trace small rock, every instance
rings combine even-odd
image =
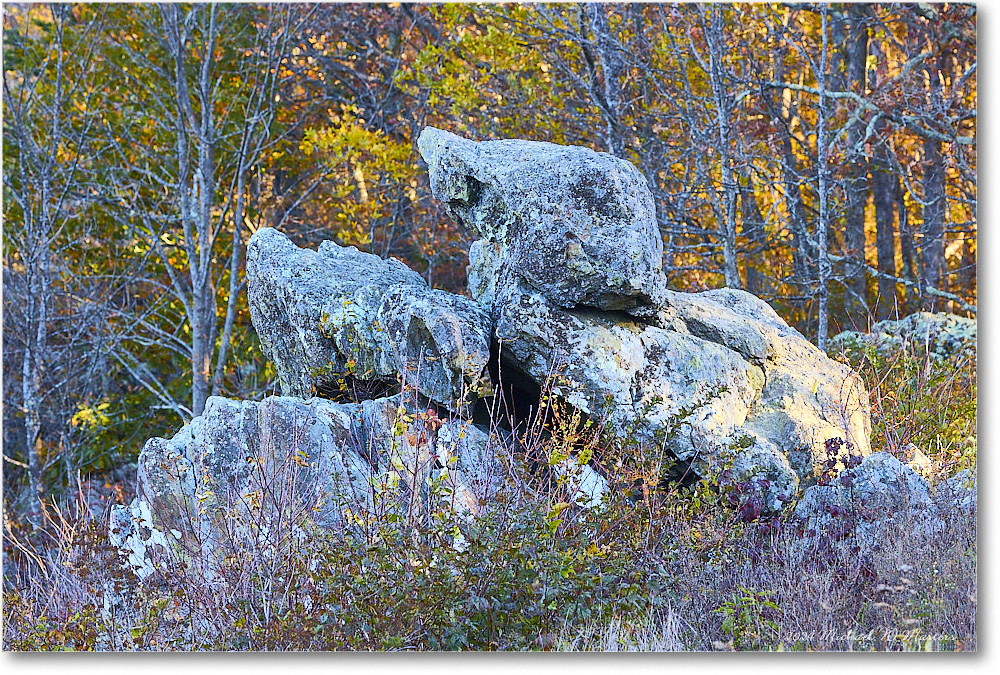
[[[749,447],[739,449],[732,462],[730,471],[736,483],[749,483],[754,494],[759,494],[762,501],[762,510],[768,512],[780,512],[798,489],[799,478],[785,456],[768,440],[760,436],[744,434],[739,440],[743,446],[749,443]]]
[[[843,470],[828,484],[808,487],[794,510],[794,514],[810,537],[837,541],[852,538],[863,548],[871,547],[881,540],[883,528],[889,525],[900,527],[916,527],[928,535],[942,526],[935,503],[931,498],[927,481],[887,452],[877,452],[864,459],[859,466]]]
[[[903,455],[903,459],[907,466],[927,480],[934,478],[936,471],[932,462],[921,450],[911,443],[904,448]]]

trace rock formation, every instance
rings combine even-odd
[[[488,388],[487,364],[490,353],[490,322],[481,307],[464,297],[430,289],[420,276],[395,259],[386,260],[326,240],[317,251],[298,248],[283,234],[272,228],[261,229],[252,236],[247,247],[247,279],[251,317],[265,353],[275,364],[283,394],[301,397],[343,389],[345,376],[366,380],[408,378],[429,398],[454,409],[471,394]]]
[[[419,151],[429,166],[433,195],[446,204],[449,212],[480,238],[477,253],[470,252],[470,288],[475,298],[489,307],[487,296],[477,286],[501,281],[502,272],[513,272],[557,307],[570,308],[580,305],[607,310],[629,310],[654,303],[662,289],[662,239],[656,222],[654,201],[641,173],[630,162],[584,148],[516,140],[477,143],[431,127],[423,129],[418,141]],[[482,277],[473,258],[487,255],[494,261],[489,279]]]
[[[283,509],[298,509],[320,528],[347,528],[382,503],[406,517],[429,504],[428,484],[443,480],[458,512],[472,516],[501,488],[499,467],[518,460],[513,444],[472,423],[475,398],[507,395],[497,385],[513,379],[536,394],[544,389],[586,417],[601,419],[608,431],[633,440],[637,451],[666,451],[698,476],[727,466],[737,476],[770,486],[764,509],[777,510],[800,483],[813,482],[829,439],[844,439],[856,455],[870,453],[867,393],[853,372],[823,355],[759,298],[731,288],[692,294],[668,291],[662,268],[662,245],[651,194],[640,173],[629,162],[583,148],[513,140],[476,143],[430,127],[420,135],[419,148],[428,165],[433,193],[478,238],[470,247],[468,277],[472,299],[432,289],[406,265],[324,241],[316,251],[299,248],[277,229],[259,229],[247,244],[247,272],[250,313],[265,354],[275,365],[283,395],[258,402],[210,398],[205,410],[170,439],[150,439],[140,455],[137,499],[112,515],[112,537],[142,573],[150,573],[148,548],[167,547],[175,558],[212,568],[242,532],[272,532]],[[582,507],[597,508],[610,488],[609,478],[573,456],[551,467]],[[400,394],[351,401],[352,382],[375,383]]]
[[[733,442],[753,438],[759,453],[778,452],[768,466],[781,467],[787,481],[812,478],[829,438],[844,438],[861,455],[869,453],[870,418],[865,387],[850,369],[832,361],[782,320],[766,303],[748,293],[727,289],[696,294],[668,292],[661,267],[662,247],[652,208],[653,196],[633,166],[607,154],[528,141],[474,142],[428,127],[420,135],[419,148],[428,165],[433,194],[480,238],[470,246],[469,286],[472,297],[486,308],[495,322],[502,366],[521,371],[540,385],[555,371],[566,379],[557,392],[586,413],[604,417],[621,433],[655,443],[670,434],[669,448],[679,460],[694,462],[698,471],[730,459]]]
[[[129,507],[118,507],[112,517],[112,540],[127,551],[131,562],[143,576],[153,571],[147,549],[158,543],[169,550],[173,558],[196,565],[209,574],[239,540],[251,534],[261,539],[279,535],[278,529],[296,521],[296,514],[308,513],[314,525],[334,530],[379,513],[395,512],[402,518],[414,518],[431,505],[430,481],[441,480],[456,512],[474,515],[499,486],[503,468],[486,433],[462,419],[441,420],[432,414],[408,415],[399,395],[344,405],[319,398],[268,397],[259,402],[210,397],[203,412],[169,439],[149,439],[139,456],[138,497]]]

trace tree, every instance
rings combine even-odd
[[[93,106],[98,88],[94,67],[94,37],[102,28],[104,12],[76,12],[68,5],[7,7],[4,16],[4,235],[4,366],[20,359],[18,392],[7,401],[15,403],[22,416],[23,440],[5,451],[5,461],[20,464],[10,456],[19,447],[26,459],[32,519],[38,523],[38,504],[44,494],[43,473],[55,462],[64,459],[68,475],[72,475],[71,420],[92,382],[97,363],[85,353],[98,317],[93,299],[100,296],[101,285],[78,279],[70,263],[85,257],[99,235],[85,217],[97,187],[86,178],[102,147],[96,142],[99,117]],[[15,380],[7,367],[7,381]]]
[[[105,126],[112,143],[115,167],[109,211],[130,232],[156,271],[140,302],[121,308],[110,355],[141,384],[184,419],[200,414],[210,392],[218,393],[229,350],[241,287],[240,272],[248,214],[248,189],[267,153],[288,130],[279,130],[276,120],[281,79],[290,76],[283,63],[292,50],[291,39],[308,13],[300,6],[160,5],[122,8],[107,33],[110,75],[118,81],[102,104],[120,114],[105,117]],[[190,363],[190,406],[184,405],[146,364],[151,349],[167,349]]]
[[[866,250],[866,207],[868,199],[869,158],[861,145],[864,129],[859,122],[847,122],[844,174],[843,178],[845,199],[844,214],[845,281],[847,320],[862,329],[868,329],[865,324],[869,311]],[[869,47],[867,17],[871,7],[860,2],[836,11],[838,40],[843,40],[835,69],[834,88],[863,98],[866,93],[866,66]]]
[[[462,292],[468,236],[432,198],[414,140],[429,123],[479,140],[511,137],[583,145],[627,159],[639,167],[655,200],[669,284],[682,291],[741,285],[771,302],[788,321],[821,344],[833,330],[921,308],[976,312],[976,7],[967,5],[700,5],[696,4],[388,5],[67,5],[8,7],[4,19],[4,326],[5,462],[34,495],[84,469],[106,467],[116,453],[134,453],[140,438],[198,414],[209,394],[263,395],[273,375],[256,346],[242,285],[245,237],[264,224],[283,228],[301,245],[328,238],[406,260],[434,286]]]

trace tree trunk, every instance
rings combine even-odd
[[[845,188],[846,197],[845,214],[845,256],[848,260],[846,269],[848,296],[845,304],[849,319],[855,326],[866,327],[869,305],[867,289],[865,215],[868,192],[868,159],[857,147],[862,138],[863,129],[860,123],[856,123],[848,129],[849,167]],[[868,6],[861,4],[850,4],[847,11],[850,25],[847,31],[847,44],[845,58],[846,89],[863,97],[865,93],[866,62],[868,50],[868,28],[865,20]]]
[[[246,170],[244,163],[247,142],[245,139],[241,153],[241,158],[238,169],[236,193],[236,203],[233,219],[233,248],[230,259],[228,298],[223,330],[212,383],[212,395],[220,395],[225,366],[232,337],[232,331],[235,320],[237,299],[241,289],[239,274],[244,254],[243,248],[242,229],[245,210]]]
[[[827,106],[826,75],[828,56],[828,5],[821,5],[821,25],[822,37],[819,70],[817,74],[819,93],[819,100],[817,110],[817,184],[819,203],[816,238],[818,246],[818,285],[816,294],[818,305],[817,345],[822,352],[826,350],[828,334],[829,310],[829,281],[831,274],[831,264],[828,254],[827,227],[828,192],[827,169],[827,133],[826,126],[829,113]]]
[[[736,247],[736,217],[737,183],[733,171],[730,147],[730,114],[729,95],[723,65],[725,39],[723,14],[718,5],[712,5],[709,11],[709,18],[705,33],[709,63],[709,75],[711,82],[715,112],[715,128],[720,156],[720,178],[722,190],[722,221],[719,226],[722,237],[724,264],[723,268],[726,286],[738,289],[742,288],[738,267]]]
[[[596,44],[596,54],[601,67],[602,79],[601,96],[597,99],[602,110],[605,123],[605,139],[609,153],[618,157],[625,157],[625,141],[621,131],[621,107],[622,103],[621,80],[623,60],[619,50],[618,40],[612,35],[608,22],[607,6],[600,3],[589,3],[585,6],[590,22],[590,28]]]
[[[906,208],[900,187],[901,181],[894,168],[890,147],[880,142],[876,147],[871,163],[872,187],[876,226],[876,267],[880,272],[898,277],[895,254],[896,246],[895,214],[894,207],[898,210],[901,234],[905,223]],[[901,294],[895,282],[881,276],[878,280],[878,295],[875,316],[877,320],[885,320],[904,311],[899,301]],[[878,41],[869,43],[869,49],[877,62],[883,58]],[[870,70],[868,78],[873,89],[878,86],[878,71],[874,67]],[[876,128],[876,138],[886,137],[885,122],[881,120]]]
[[[894,207],[897,199],[899,179],[892,171],[888,158],[883,156],[888,151],[881,151],[872,166],[872,179],[876,224],[876,238],[877,270],[893,276],[897,276],[895,253]],[[890,279],[879,278],[878,283],[879,295],[876,310],[876,316],[880,321],[889,318],[896,308],[896,283]],[[900,214],[905,208],[904,204],[899,204]]]
[[[38,212],[25,214],[27,221],[24,257],[27,292],[27,324],[25,352],[22,367],[22,398],[30,493],[29,520],[36,527],[41,524],[41,504],[44,494],[42,470],[44,445],[42,435],[43,378],[45,367],[49,327],[50,257],[50,234],[53,228],[51,208],[53,186],[50,175],[44,175],[37,181],[38,195]],[[58,137],[59,122],[57,113],[52,122],[53,135]],[[44,167],[46,163],[36,158],[35,164]],[[42,168],[43,174],[48,174],[47,168]]]
[[[924,285],[946,291],[943,236],[945,216],[945,169],[940,140],[927,138],[923,144],[927,164],[923,179],[924,204],[921,249],[921,268]],[[924,293],[923,308],[933,312],[940,299]]]
[[[28,329],[26,337],[27,342],[22,365],[22,399],[24,414],[25,439],[28,462],[29,488],[30,494],[29,519],[35,526],[40,524],[40,503],[44,495],[42,479],[43,444],[41,432],[42,384],[47,337],[48,309],[47,305],[48,281],[48,261],[45,249],[36,251],[26,259],[28,295]]]
[[[975,230],[971,230],[964,233],[964,237],[962,253],[962,265],[960,277],[961,288],[957,290],[958,294],[971,299],[974,303],[977,296],[977,269],[976,254],[973,243],[977,234]]]
[[[743,234],[747,238],[752,252],[756,252],[766,245],[766,237],[765,220],[758,203],[752,177],[749,171],[745,171],[740,179],[739,188],[740,210]]]
[[[209,386],[209,362],[211,355],[210,347],[207,343],[207,328],[204,324],[204,320],[194,316],[204,317],[204,301],[199,298],[195,304],[195,314],[192,318],[191,324],[192,336],[192,412],[195,417],[202,414],[208,396]]]
[[[782,131],[780,135],[780,162],[781,182],[785,198],[789,229],[792,240],[792,272],[794,280],[800,284],[808,279],[809,259],[805,226],[805,212],[800,183],[798,162],[794,153],[791,129],[795,116],[792,111],[790,90],[774,88],[772,92],[772,109],[780,112]],[[785,76],[784,59],[788,48],[783,48],[775,57],[775,81],[782,82]]]
[[[915,281],[918,287],[916,293],[917,298],[922,295],[922,276],[917,269],[916,248],[910,223],[909,212],[905,198],[906,192],[901,179],[896,184],[899,234],[903,268],[903,277]],[[916,310],[920,306],[918,301],[908,288],[905,303],[906,309],[904,313],[909,313]]]

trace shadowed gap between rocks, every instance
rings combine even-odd
[[[359,402],[395,396],[401,391],[400,382],[386,379],[365,379],[359,378],[352,374],[346,373],[341,376],[342,384],[327,381],[317,385],[315,391],[315,396],[329,400],[336,403],[348,403]]]
[[[555,429],[553,417],[549,412],[539,416],[543,388],[521,369],[514,358],[501,349],[497,340],[492,340],[488,368],[496,393],[492,396],[478,399],[473,409],[473,423],[483,429],[499,433],[525,463],[526,468],[545,488],[554,488],[557,477],[544,457],[533,446],[550,440],[554,433],[566,433],[566,429]],[[673,486],[691,487],[700,479],[691,469],[691,462],[679,459],[667,449],[664,455],[666,466],[661,472],[658,489],[667,489]],[[577,409],[560,397],[560,404],[568,410],[570,415],[579,414],[578,425],[569,432],[580,438],[574,445],[574,455],[584,448],[586,425],[591,416]],[[616,315],[614,318],[642,322],[624,312],[613,312],[587,307],[576,307],[572,312],[577,314]],[[615,484],[614,475],[600,462],[605,457],[597,456],[587,464],[610,483]],[[636,480],[631,485],[619,484],[619,488],[639,492],[642,481]]]

